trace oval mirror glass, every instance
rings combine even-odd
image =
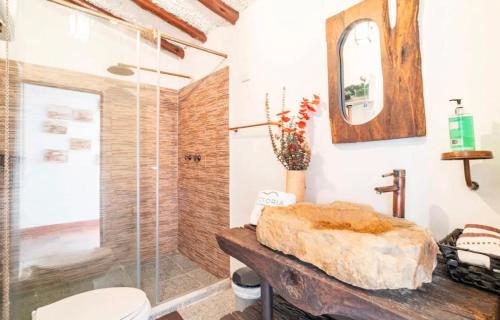
[[[370,20],[364,20],[355,23],[345,30],[341,44],[340,52],[341,70],[341,107],[344,118],[347,122],[354,125],[358,125],[366,123],[373,119],[382,111],[383,105],[383,81],[382,64],[379,28],[375,22]]]

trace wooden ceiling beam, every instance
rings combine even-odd
[[[237,21],[239,18],[239,12],[228,5],[221,0],[199,0],[199,2],[212,11],[223,18],[230,23],[234,25]]]
[[[114,15],[107,10],[93,4],[86,0],[66,0],[71,3],[85,8],[90,9],[122,21],[127,21],[120,17]],[[182,59],[184,58],[185,52],[183,48],[164,39],[161,39],[161,48],[177,56]],[[152,35],[142,32],[141,34],[143,38],[152,43],[156,46],[156,41]]]
[[[191,36],[193,38],[198,40],[202,42],[206,42],[207,38],[204,32],[196,28],[187,22],[183,20],[154,3],[152,0],[131,0],[136,4],[144,10],[148,11],[153,14],[175,27]]]
[[[160,44],[161,48],[174,54],[182,59],[185,57],[185,52],[183,48],[177,45],[162,38]],[[142,32],[144,33],[141,33],[143,38],[154,44],[156,47],[156,41],[152,35],[148,33]]]

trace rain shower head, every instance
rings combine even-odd
[[[164,75],[173,76],[188,79],[192,79],[191,77],[183,74],[176,73],[160,70],[144,67],[140,67],[128,64],[122,63],[118,63],[114,65],[107,68],[107,71],[115,75],[126,76],[131,76],[135,74],[135,70],[145,71],[154,73],[158,73]]]
[[[116,64],[118,65],[114,65],[107,68],[107,71],[111,73],[112,74],[122,76],[130,76],[134,75],[134,71],[131,68],[120,63]]]

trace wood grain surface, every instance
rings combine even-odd
[[[471,160],[488,159],[492,159],[494,154],[490,151],[462,151],[460,152],[447,152],[442,154],[441,159],[444,160]]]
[[[398,0],[397,13],[397,23],[394,29],[389,28],[388,5],[386,0],[366,0],[328,19],[326,23],[328,55],[329,103],[331,126],[333,143],[346,143],[422,136],[426,136],[426,127],[420,52],[418,22],[419,0]],[[367,123],[359,125],[352,125],[344,120],[341,102],[341,59],[340,55],[342,42],[345,30],[354,23],[367,19],[374,21],[380,30],[382,65],[384,84],[384,98],[382,111],[372,120]]]
[[[246,228],[236,228],[223,231],[217,237],[219,244],[224,251],[235,258],[246,264],[272,285],[276,293],[297,307],[315,316],[324,315],[343,316],[357,320],[399,320],[403,319],[422,320],[444,319],[449,320],[463,320],[468,319],[497,320],[500,315],[500,296],[452,281],[446,274],[444,265],[441,261],[433,274],[433,282],[417,290],[381,290],[371,291],[354,287],[329,276],[318,268],[294,258],[266,248],[258,242],[254,231]]]

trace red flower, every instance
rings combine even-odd
[[[299,119],[308,120],[310,119],[310,116],[306,113],[300,113]]]
[[[300,102],[299,109],[297,115],[290,116],[290,110],[285,110],[277,114],[280,120],[279,124],[281,128],[280,133],[277,138],[273,138],[273,147],[276,154],[280,152],[287,152],[291,154],[291,158],[287,160],[289,165],[301,160],[295,159],[294,154],[301,151],[308,152],[306,137],[306,128],[309,120],[311,120],[311,113],[317,111],[317,107],[320,103],[320,97],[314,94],[312,99],[303,98]],[[275,141],[279,141],[282,145],[277,145]]]

